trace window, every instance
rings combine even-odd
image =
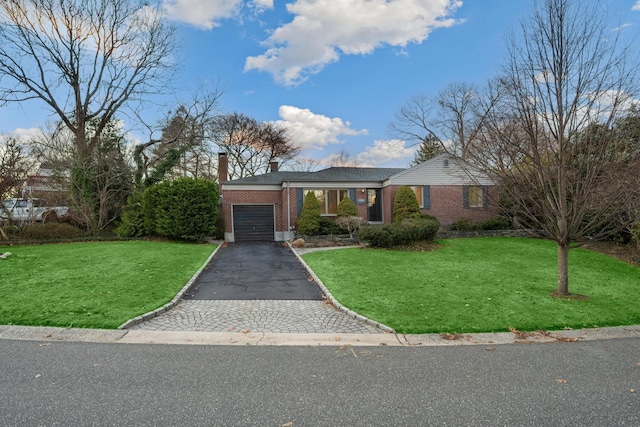
[[[305,189],[304,192],[305,196],[308,191],[312,191],[315,195],[320,205],[321,211],[321,215],[337,215],[337,208],[340,201],[348,196],[348,189],[332,190],[311,190]]]
[[[412,189],[416,196],[416,198],[418,202],[419,207],[422,208],[424,207],[423,198],[423,187],[421,186],[410,186],[411,190]]]
[[[480,208],[484,206],[483,199],[483,194],[482,187],[478,186],[467,186],[468,207],[473,208]]]

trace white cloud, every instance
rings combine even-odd
[[[378,140],[374,141],[374,145],[366,148],[364,151],[356,156],[357,163],[362,166],[376,166],[381,164],[406,159],[415,155],[416,147],[406,147],[406,142],[403,140],[393,139],[391,140]]]
[[[636,3],[632,6],[632,10],[635,11],[640,11],[640,0],[636,0]]]
[[[308,109],[302,109],[292,106],[284,105],[279,108],[279,115],[282,119],[275,122],[280,125],[284,126],[288,129],[293,142],[299,146],[304,150],[309,149],[318,149],[330,144],[335,144],[343,142],[338,138],[344,135],[348,136],[365,135],[368,133],[366,129],[358,130],[352,129],[350,122],[341,119],[336,117],[332,118],[322,115],[314,113]]]
[[[22,141],[27,142],[33,139],[42,137],[43,133],[41,129],[33,127],[35,128],[17,128],[11,132],[11,135],[17,138]]]
[[[235,0],[164,0],[163,6],[169,17],[175,21],[184,22],[203,29],[211,29],[220,25],[219,21],[237,16],[240,12],[243,6],[250,8],[258,12],[273,8],[273,0],[255,0],[251,1]]]
[[[247,58],[244,71],[259,70],[270,72],[277,81],[286,85],[300,84],[312,74],[319,72],[328,64],[337,61],[341,55],[370,54],[376,49],[386,45],[402,48],[411,43],[422,43],[434,28],[449,27],[459,22],[449,16],[463,3],[459,0],[299,0],[287,5],[288,12],[295,16],[292,21],[276,29],[263,44],[268,47],[264,54]]]

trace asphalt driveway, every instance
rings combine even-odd
[[[323,293],[288,247],[281,242],[237,242],[227,244],[222,247],[185,296],[184,300],[323,300]]]

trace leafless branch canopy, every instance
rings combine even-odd
[[[91,122],[97,122],[96,136],[128,101],[157,90],[162,82],[161,78],[172,66],[171,61],[174,45],[174,30],[162,18],[161,9],[137,0],[5,0],[0,3],[0,104],[37,99],[43,101],[75,135],[79,157],[89,156],[98,144],[96,138],[87,138],[85,125]]]

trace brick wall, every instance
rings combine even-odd
[[[276,231],[286,232],[288,228],[287,204],[290,203],[290,217],[291,225],[295,226],[297,222],[297,210],[296,189],[292,187],[289,191],[290,199],[287,199],[287,189],[280,190],[258,191],[236,190],[225,190],[223,194],[222,205],[222,210],[225,221],[225,231],[229,233],[232,232],[232,210],[231,206],[235,204],[250,205],[275,205],[275,223]]]
[[[497,216],[497,211],[489,206],[485,208],[463,208],[463,186],[430,186],[431,197],[431,209],[421,209],[422,213],[433,215],[440,221],[442,227],[446,227],[450,225],[454,222],[461,219],[467,219],[476,222]]]
[[[421,209],[421,213],[435,216],[440,222],[442,227],[446,227],[460,219],[468,219],[475,222],[495,217],[497,214],[496,210],[490,207],[486,208],[463,208],[463,186],[430,186],[430,209]],[[393,203],[399,186],[388,186],[383,189],[384,211],[383,213],[385,222],[393,222]]]

